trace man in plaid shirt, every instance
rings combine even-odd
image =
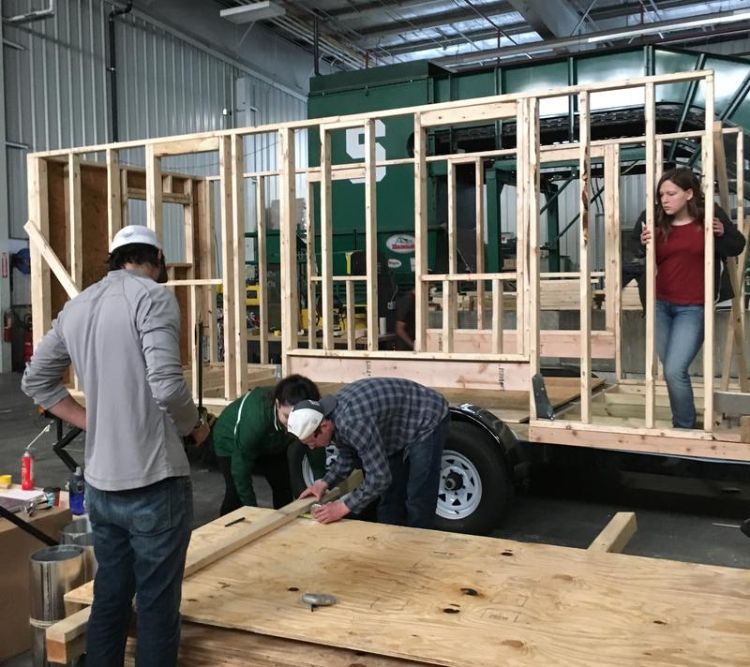
[[[410,380],[391,378],[368,378],[353,382],[333,396],[325,396],[319,401],[303,401],[295,405],[289,417],[288,430],[311,449],[324,447],[333,441],[338,448],[338,457],[326,475],[309,486],[300,496],[320,499],[327,489],[348,476],[353,469],[360,467],[364,474],[364,483],[340,500],[313,509],[313,516],[322,523],[329,523],[362,510],[372,501],[380,497],[377,510],[378,522],[427,528],[433,525],[438,492],[442,453],[450,422],[447,402],[441,394]]]

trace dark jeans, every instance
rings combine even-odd
[[[271,488],[273,507],[277,509],[291,502],[293,498],[287,456],[284,452],[282,455],[261,457],[255,464],[255,472],[265,477]],[[224,478],[225,484],[225,495],[220,510],[221,517],[243,506],[234,482],[231,471],[231,457],[218,456],[216,462]]]
[[[101,491],[87,484],[86,496],[93,533],[95,554],[98,565],[94,586],[94,600],[86,637],[86,664],[90,667],[118,667],[123,664],[126,635],[130,619],[132,598],[136,594],[137,627],[136,666],[141,667],[165,667],[176,665],[180,634],[180,608],[182,580],[193,517],[192,485],[189,477],[173,477],[142,488],[119,492]]]
[[[377,510],[378,522],[396,525],[406,525],[412,527],[429,528],[433,526],[438,495],[443,447],[447,437],[450,425],[450,416],[446,416],[434,430],[421,440],[408,444],[405,449],[389,456],[389,465],[392,477],[391,485],[382,495]]]

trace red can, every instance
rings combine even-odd
[[[34,483],[34,460],[33,455],[29,450],[25,450],[22,459],[22,490],[32,490],[35,488]]]

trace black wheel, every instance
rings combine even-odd
[[[473,534],[486,534],[499,524],[507,510],[512,496],[512,485],[503,456],[499,449],[500,445],[481,428],[470,423],[453,420],[444,450],[436,514],[436,528],[448,531]]]

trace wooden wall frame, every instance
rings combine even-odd
[[[188,260],[174,269],[170,286],[183,290],[183,328],[192,332],[198,322],[210,320],[209,340],[216,341],[216,326],[211,317],[217,284],[222,288],[224,315],[223,362],[211,357],[211,390],[203,392],[204,403],[219,409],[255,384],[272,382],[274,373],[269,361],[268,302],[261,305],[260,364],[248,364],[245,316],[245,184],[254,179],[260,281],[267,280],[267,180],[278,182],[281,289],[280,371],[305,373],[322,382],[345,382],[371,375],[405,376],[448,391],[524,392],[527,428],[530,441],[553,443],[573,433],[589,446],[599,437],[604,448],[626,448],[632,436],[651,452],[692,451],[697,434],[678,432],[659,423],[662,386],[658,378],[654,345],[654,278],[652,245],[647,250],[646,373],[643,382],[643,419],[609,431],[598,412],[599,384],[591,378],[592,358],[613,359],[618,380],[622,379],[619,188],[621,152],[636,145],[645,151],[648,225],[653,230],[653,203],[664,141],[698,138],[708,214],[713,213],[715,138],[731,131],[714,125],[712,71],[693,71],[336,117],[40,153],[29,156],[29,205],[35,342],[39,339],[66,298],[98,277],[85,268],[106,254],[106,243],[124,222],[128,199],[146,199],[149,226],[159,234],[163,227],[162,204],[183,204]],[[414,210],[416,329],[414,352],[379,350],[376,272],[377,168],[408,164],[413,170]],[[474,273],[460,272],[457,261],[455,169],[463,164],[474,166],[478,195],[482,187],[484,159],[513,161],[515,177],[518,257],[513,271],[488,272],[480,261]],[[578,234],[580,269],[570,274],[542,275],[539,250],[540,173],[560,160],[577,162],[581,198]],[[333,182],[353,178],[363,179],[366,270],[365,276],[334,276],[332,260]],[[538,419],[530,381],[546,357],[573,357],[581,361],[575,415],[561,415],[554,422]],[[642,90],[646,134],[596,141],[591,136],[591,98],[599,93],[617,90]],[[656,88],[677,82],[699,82],[705,90],[704,129],[658,135],[655,124]],[[471,122],[515,122],[517,147],[468,153],[432,154],[428,137],[435,130]],[[427,273],[428,167],[442,160],[448,171],[448,271],[439,275]],[[742,443],[714,417],[714,311],[706,309],[703,382],[697,382],[705,416],[700,442],[736,442],[732,457],[750,461],[750,444]],[[570,280],[582,306],[578,331],[544,330],[539,323],[545,286],[561,279]],[[577,100],[579,137],[575,143],[544,145],[539,127],[539,105],[545,98],[571,96]],[[375,149],[375,121],[410,116],[415,131],[412,157],[377,161]],[[605,265],[601,274],[590,268],[592,220],[589,209],[592,161],[602,165],[606,187],[604,223]],[[172,175],[162,169],[163,157],[216,151],[220,163],[218,176]],[[364,131],[364,160],[335,162],[330,137],[350,127]],[[278,138],[270,169],[245,171],[245,140],[266,134]],[[458,284],[475,283],[477,328],[460,329],[457,316]],[[320,335],[310,326],[305,336],[300,334],[300,296],[313,305],[320,294],[322,306]],[[591,318],[592,282],[604,276],[605,329],[595,329]],[[346,338],[334,335],[333,286],[341,283],[346,295]],[[354,285],[364,283],[367,316],[363,336],[354,331]],[[298,235],[307,235],[307,289],[298,289]],[[442,323],[436,329],[429,326],[429,293],[435,287],[442,292]],[[713,236],[706,227],[706,296],[711,304],[713,291]],[[118,153],[131,148],[145,149],[145,170],[120,165]],[[185,337],[185,364],[193,371],[204,358],[192,335]],[[319,165],[298,165],[301,142],[317,142]],[[479,257],[483,255],[484,206],[477,195],[475,241]],[[72,212],[61,219],[49,205],[62,188]],[[217,275],[211,241],[217,228],[221,228],[221,275]],[[743,341],[744,318],[735,312],[730,344]],[[219,180],[218,220],[211,214],[210,183]],[[509,307],[515,310],[516,328],[507,327],[502,318]],[[746,366],[741,353],[737,363],[744,369],[739,388],[747,392]],[[91,164],[82,157],[103,154],[105,160]],[[729,457],[728,447],[716,446],[715,456]],[[304,224],[299,226],[297,208],[305,205]],[[315,253],[315,236],[320,241],[320,264]],[[485,328],[485,312],[492,312],[491,324]],[[131,180],[137,175],[143,183],[139,189]],[[192,385],[197,398],[198,388],[193,372]],[[737,161],[743,158],[738,140]]]

